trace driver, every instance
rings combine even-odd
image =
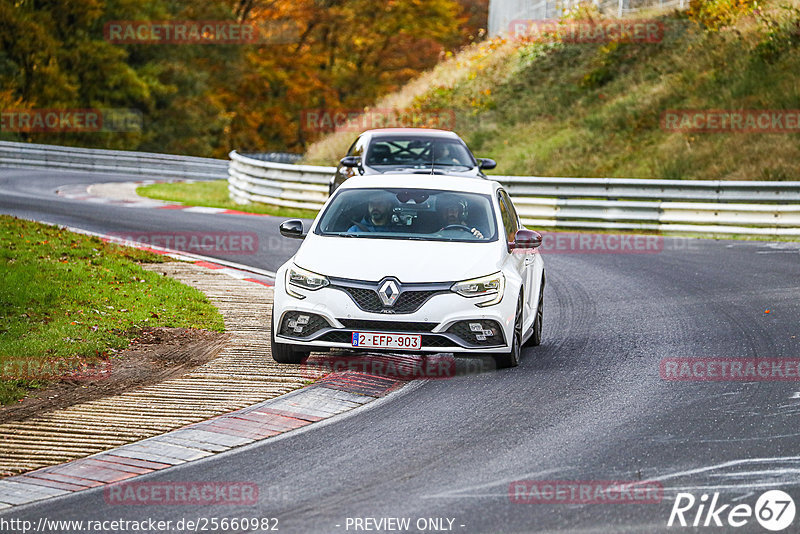
[[[461,163],[451,151],[450,147],[446,144],[440,143],[434,144],[434,163],[442,165],[460,165]]]
[[[439,230],[440,232],[451,227],[458,227],[468,231],[474,235],[477,239],[484,239],[484,235],[478,229],[467,224],[468,206],[466,201],[453,195],[442,196],[439,202],[441,207],[440,212],[444,226]]]
[[[353,221],[353,225],[348,230],[348,232],[379,232],[392,231],[391,221],[392,209],[394,203],[394,199],[392,194],[384,192],[374,193],[369,199],[367,215],[359,222]]]

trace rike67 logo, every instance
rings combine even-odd
[[[691,493],[678,493],[667,524],[668,527],[676,526],[707,527],[711,526],[739,528],[753,522],[753,517],[764,528],[770,531],[781,531],[792,525],[796,514],[795,504],[791,496],[781,490],[770,490],[762,494],[757,500],[753,508],[748,504],[721,503],[719,499],[719,493],[714,493],[709,501],[709,494],[703,494],[698,500]]]

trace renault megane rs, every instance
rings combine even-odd
[[[305,239],[296,254],[277,271],[271,329],[273,358],[280,363],[299,363],[313,350],[332,348],[396,352],[445,352],[460,355],[492,355],[500,368],[517,366],[523,344],[540,344],[543,318],[544,263],[538,250],[542,235],[523,227],[508,193],[495,181],[463,177],[383,174],[350,178],[334,193],[306,233],[300,220],[285,221],[279,230],[286,237]]]

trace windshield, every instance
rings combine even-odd
[[[379,168],[383,172],[399,168],[430,168],[432,164],[438,167],[457,167],[468,169],[475,166],[475,162],[471,154],[464,144],[456,139],[410,136],[406,137],[379,138],[373,139],[368,149],[366,159],[366,165]]]
[[[441,241],[493,241],[497,239],[494,209],[490,197],[486,195],[429,189],[398,189],[394,188],[376,189],[343,190],[336,195],[321,217],[314,233],[320,235],[369,238],[430,240]]]

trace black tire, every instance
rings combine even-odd
[[[278,363],[289,364],[299,364],[310,355],[310,351],[299,350],[295,349],[293,345],[276,342],[274,332],[274,311],[271,315],[270,327],[271,349],[272,358]]]
[[[509,368],[518,366],[520,361],[521,349],[523,313],[521,294],[518,302],[517,309],[515,313],[515,321],[510,352],[505,354],[492,354],[497,369]]]
[[[543,310],[545,279],[544,274],[542,279],[535,320],[532,328],[533,332],[527,342],[523,345],[524,347],[537,346],[541,344],[542,340]]]

